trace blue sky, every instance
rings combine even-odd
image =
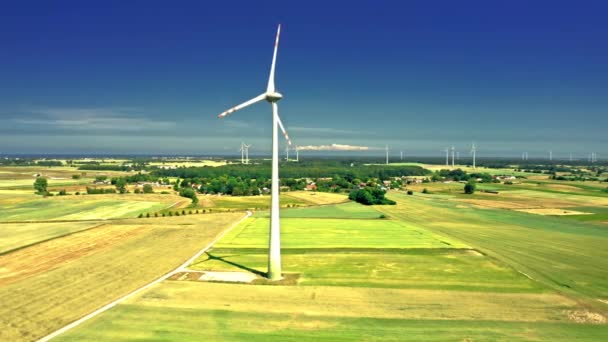
[[[267,153],[270,149],[270,106],[264,102],[219,121],[216,114],[265,90],[277,23],[283,24],[275,82],[285,98],[279,103],[280,113],[295,143],[302,145],[345,144],[381,148],[388,143],[395,152],[402,150],[411,155],[441,155],[440,149],[452,144],[465,154],[474,139],[479,146],[479,155],[520,155],[523,150],[542,156],[551,148],[556,156],[572,153],[583,155],[592,150],[606,156],[608,117],[608,21],[604,20],[608,7],[603,1],[423,1],[305,2],[273,1],[239,2],[68,1],[3,3],[0,19],[0,153],[136,153],[183,154],[236,153],[241,140],[254,145],[250,152]]]

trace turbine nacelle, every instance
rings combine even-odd
[[[265,99],[269,102],[276,102],[282,99],[283,98],[282,94],[279,93],[275,91],[276,92],[267,92],[265,95]]]

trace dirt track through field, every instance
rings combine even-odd
[[[243,221],[252,215],[252,212],[247,211],[246,215],[225,230],[206,246],[200,250],[178,267],[157,279],[123,296],[112,302],[69,324],[38,340],[40,342],[46,342],[71,329],[106,311],[112,308],[118,304],[159,283],[167,279],[176,273],[181,272],[189,265],[206,251],[210,249],[214,244],[225,236],[229,232]]]

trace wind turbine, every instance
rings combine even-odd
[[[385,148],[386,154],[386,165],[390,164],[389,163],[389,149],[387,144]]]
[[[403,151],[400,151],[400,160],[403,161]]]
[[[289,144],[286,144],[285,149],[286,155],[286,159],[284,160],[289,161]]]
[[[272,110],[272,161],[271,192],[271,213],[269,243],[269,252],[267,277],[273,281],[282,279],[281,266],[280,222],[279,217],[279,147],[278,134],[280,121],[277,102],[282,99],[282,95],[275,90],[275,67],[281,26],[279,25],[277,31],[274,50],[267,87],[265,92],[218,115],[220,119],[239,110],[266,99],[271,104]]]
[[[296,158],[296,162],[299,162],[299,149],[297,145],[295,146]]]
[[[245,149],[245,164],[249,164],[249,148],[253,146],[251,145],[243,144],[243,145]]]
[[[552,150],[550,150],[549,153],[549,160],[552,161],[553,159]]]
[[[473,159],[473,167],[475,170],[476,166],[476,145],[474,141],[472,144],[471,152]]]
[[[244,145],[246,145],[242,142],[239,150],[241,153],[241,164],[244,164],[244,157],[245,149]]]
[[[449,164],[449,149],[447,148],[444,150],[442,151],[446,153],[446,164],[444,165],[448,166]]]
[[[451,147],[452,161],[452,168],[456,167],[455,166],[455,147],[453,146]]]

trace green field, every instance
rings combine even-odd
[[[245,209],[255,209],[255,214],[238,225],[176,277],[156,285],[62,335],[56,340],[178,340],[182,341],[223,340],[293,341],[312,340],[390,340],[485,341],[604,340],[608,333],[608,195],[602,192],[603,183],[551,181],[545,175],[531,174],[511,185],[496,183],[478,183],[478,190],[495,190],[500,194],[483,193],[464,195],[462,182],[409,184],[413,197],[400,190],[386,194],[398,205],[366,206],[347,201],[346,194],[305,192],[281,192],[282,264],[286,282],[270,285],[263,278],[267,265],[270,196],[200,196],[198,207],[174,194],[123,194],[39,197],[31,189],[33,167],[1,169],[0,187],[0,341],[35,340],[59,328],[174,269],[243,215]],[[206,271],[245,272],[258,278],[251,284],[204,282],[197,279]],[[139,214],[199,210],[201,214],[135,219]],[[75,172],[74,167],[44,168],[51,177],[64,178]],[[566,211],[586,214],[561,216]],[[505,174],[509,169],[490,171]],[[426,187],[432,194],[420,193]]]
[[[161,203],[154,201],[129,201],[125,196],[125,200],[115,199],[107,199],[103,196],[91,195],[81,197],[71,196],[68,198],[57,199],[49,198],[37,198],[25,202],[3,205],[0,209],[0,221],[23,221],[46,220],[88,220],[118,218],[134,217],[143,212],[153,212],[158,211],[168,206],[167,204]]]
[[[529,341],[562,339],[597,340],[608,334],[605,318],[608,306],[597,299],[608,299],[606,280],[608,276],[608,231],[594,224],[493,208],[481,209],[478,205],[463,202],[460,195],[409,196],[396,193],[390,195],[399,203],[395,206],[365,207],[350,203],[323,207],[285,209],[282,221],[283,273],[297,275],[297,285],[242,285],[180,280],[166,281],[61,336],[59,340],[124,340],[132,338],[174,340],[383,340],[482,340]],[[224,237],[214,248],[190,265],[190,272],[219,271],[236,271],[262,274],[266,270],[268,218],[261,213],[247,220]],[[374,218],[376,211],[383,213],[389,218]],[[154,328],[144,330],[143,323]]]
[[[334,249],[345,248],[459,248],[467,246],[458,241],[432,233],[415,225],[405,224],[399,221],[378,219],[373,220],[365,219],[354,220],[348,219],[334,219],[312,218],[305,219],[291,218],[281,219],[282,239],[282,248],[330,248]],[[270,222],[268,218],[253,217],[226,235],[215,247],[220,248],[265,248],[268,242],[267,233]]]

